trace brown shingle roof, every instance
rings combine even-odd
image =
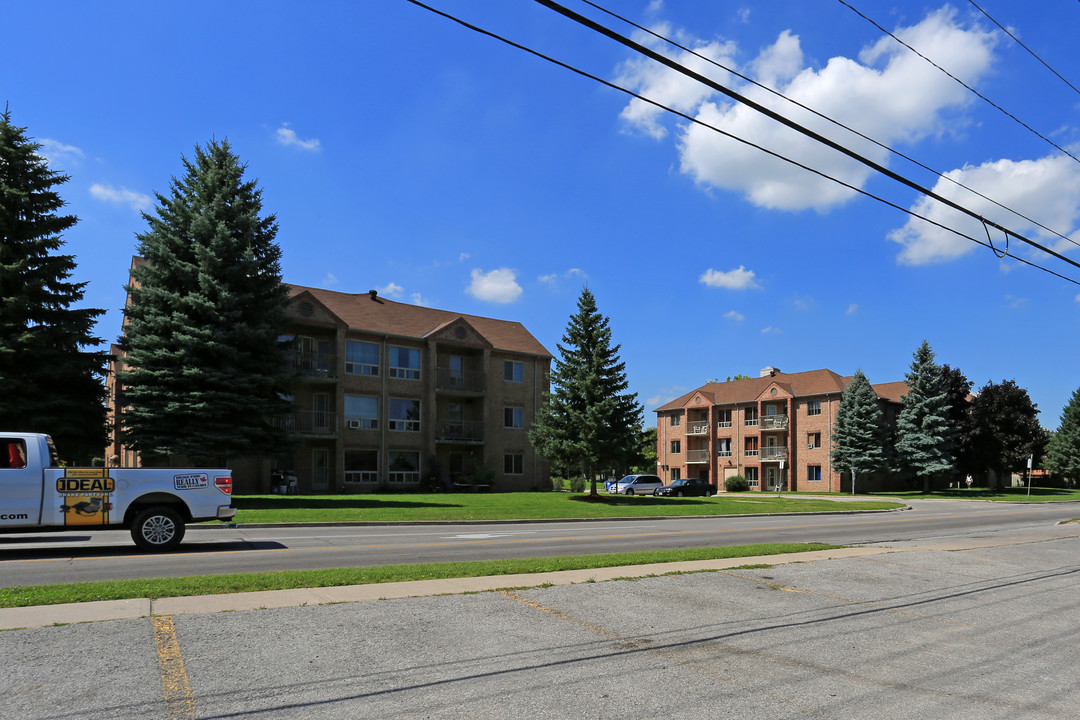
[[[459,318],[464,319],[496,349],[546,357],[551,357],[551,353],[519,322],[501,320],[397,302],[381,297],[373,297],[371,293],[352,294],[295,285],[290,285],[290,298],[305,292],[309,293],[351,329],[401,337],[424,338],[434,331]]]

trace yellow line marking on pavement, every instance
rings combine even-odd
[[[168,616],[156,616],[151,618],[159,663],[163,689],[169,720],[193,720],[197,718],[194,699],[182,657],[172,617]]]

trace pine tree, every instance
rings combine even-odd
[[[980,459],[974,447],[974,434],[971,417],[971,404],[970,400],[972,385],[960,369],[944,364],[941,369],[946,396],[948,423],[953,428],[956,445],[956,469],[962,474],[975,473]]]
[[[622,470],[632,465],[641,441],[643,409],[635,395],[626,392],[629,386],[624,364],[619,357],[619,345],[611,346],[612,336],[609,319],[598,312],[594,296],[588,288],[583,288],[577,304],[578,312],[571,317],[561,343],[557,345],[561,357],[556,357],[550,379],[552,390],[546,394],[530,433],[530,440],[541,455],[554,465],[577,471],[592,479],[591,492],[595,496],[597,473],[602,470]]]
[[[924,492],[929,492],[932,477],[954,470],[955,461],[955,431],[948,419],[949,407],[942,369],[935,361],[935,355],[925,339],[916,351],[909,371],[905,376],[909,391],[902,398],[902,409],[898,417],[896,448],[901,467],[922,480]]]
[[[1080,482],[1080,387],[1073,393],[1069,402],[1062,411],[1059,428],[1052,436],[1047,446],[1045,466],[1050,472],[1066,479],[1072,487]]]
[[[52,170],[37,152],[40,146],[25,135],[26,128],[13,126],[8,108],[0,116],[0,385],[8,389],[0,405],[0,428],[52,434],[63,459],[85,464],[103,452],[106,443],[105,374],[106,353],[89,348],[100,345],[102,339],[92,336],[94,324],[104,310],[71,307],[83,299],[86,284],[69,281],[76,265],[74,256],[56,253],[64,244],[61,235],[77,223],[76,216],[59,214],[65,203],[53,188],[68,181],[70,177]]]
[[[887,468],[888,456],[886,444],[887,435],[877,395],[860,368],[843,392],[832,432],[832,447],[830,457],[834,470],[852,473],[852,492],[854,495],[857,475],[877,472]]]
[[[225,142],[213,141],[204,149],[196,145],[194,160],[183,159],[184,177],[172,180],[169,196],[158,194],[154,214],[143,213],[150,229],[138,236],[138,252],[145,260],[134,265],[121,349],[125,352],[125,370],[119,374],[124,408],[122,438],[152,463],[171,455],[183,455],[198,462],[223,462],[228,454],[259,454],[277,451],[287,438],[272,422],[292,409],[286,395],[285,350],[278,341],[284,330],[288,288],[282,284],[275,215],[260,218],[262,194],[255,181],[243,179],[246,168]]]

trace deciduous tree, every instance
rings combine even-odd
[[[85,464],[103,452],[106,443],[105,374],[106,353],[95,348],[103,341],[93,335],[94,324],[104,310],[74,307],[83,300],[86,283],[70,281],[77,264],[74,256],[59,253],[64,244],[62,233],[76,225],[77,217],[61,213],[65,203],[55,189],[70,177],[49,168],[46,160],[36,153],[41,146],[26,135],[26,128],[13,125],[8,108],[0,116],[0,385],[6,389],[0,405],[0,428],[52,434],[64,459]]]
[[[1041,454],[1047,436],[1038,421],[1038,410],[1025,389],[1021,388],[1012,380],[1006,380],[999,383],[989,382],[978,391],[971,403],[970,420],[970,438],[971,470],[977,472],[991,470],[996,471],[999,485],[1004,474],[1024,470],[1029,457]]]

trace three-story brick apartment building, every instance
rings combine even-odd
[[[827,369],[787,374],[769,366],[756,378],[707,384],[657,409],[658,474],[667,482],[683,477],[702,477],[716,484],[722,492],[726,478],[736,475],[746,476],[752,490],[775,490],[782,481],[786,490],[841,491],[841,474],[832,470],[829,455],[832,444],[831,432],[844,388],[851,381]],[[871,385],[878,395],[886,424],[893,426],[900,409],[900,398],[908,389],[904,382]],[[850,476],[845,476],[845,489],[850,489]],[[864,484],[862,489],[875,489],[872,485]]]
[[[520,323],[469,315],[392,301],[375,292],[352,294],[291,285],[288,313],[289,368],[294,375],[293,397],[296,413],[279,421],[290,432],[294,445],[276,457],[230,458],[236,492],[269,491],[274,471],[292,473],[303,492],[363,492],[385,487],[412,488],[433,482],[447,488],[494,484],[500,490],[550,489],[550,469],[528,441],[528,430],[549,386],[551,355]],[[116,402],[115,371],[122,366],[123,356],[114,345],[108,382],[113,427],[122,422],[122,410]],[[113,432],[107,454],[115,464],[139,465],[139,455],[122,445]]]

